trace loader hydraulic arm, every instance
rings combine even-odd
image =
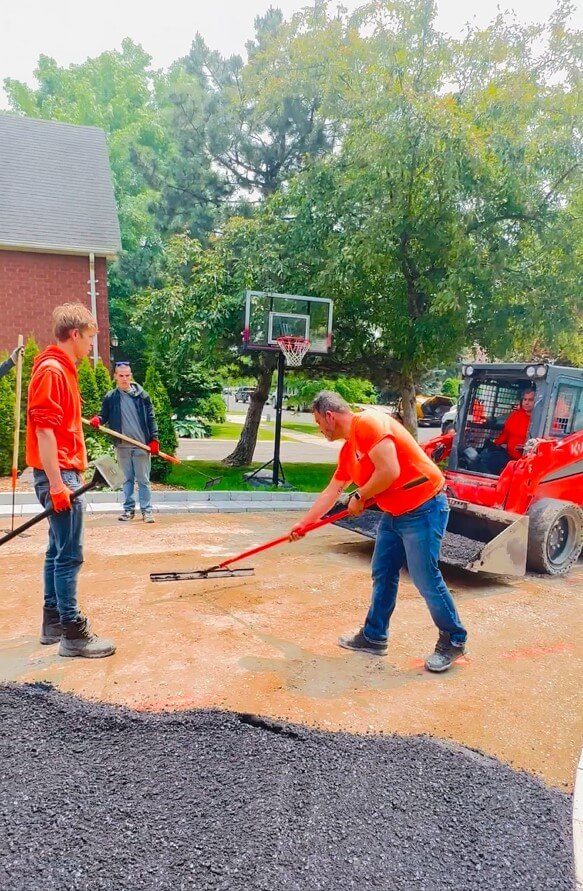
[[[513,474],[511,478],[505,505],[506,510],[522,514],[526,513],[536,493],[537,487],[545,477],[557,471],[583,461],[583,430],[568,436],[561,440],[553,439],[540,439],[533,442],[524,456],[515,462]]]

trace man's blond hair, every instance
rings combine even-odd
[[[69,337],[71,331],[77,329],[81,334],[89,328],[98,334],[98,327],[95,319],[90,312],[83,304],[77,303],[66,303],[55,308],[52,315],[54,335],[57,341],[62,342],[66,341]]]

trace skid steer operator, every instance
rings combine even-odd
[[[500,474],[509,460],[516,460],[522,456],[529,429],[535,398],[535,389],[530,387],[523,391],[519,406],[511,412],[505,422],[501,432],[494,441],[487,442],[485,447],[480,457],[480,470],[485,473]]]

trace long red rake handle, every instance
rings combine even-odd
[[[224,561],[212,567],[210,567],[208,571],[226,568],[232,564],[284,543],[289,540],[289,533],[288,533]],[[307,533],[344,518],[349,515],[349,510],[347,509],[341,511],[307,525],[302,528],[302,536]],[[428,481],[428,477],[422,476],[407,483],[399,488],[404,490],[409,489]],[[374,499],[369,499],[365,504],[365,509],[374,505]]]
[[[262,544],[254,548],[226,560],[209,569],[222,569],[227,567],[234,563],[250,557],[261,552],[289,541],[289,533]],[[306,525],[301,531],[302,535],[324,526],[337,520],[342,519],[349,515],[348,509],[346,509],[327,517]]]

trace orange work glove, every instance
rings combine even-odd
[[[101,423],[99,416],[93,416],[89,421],[90,425],[95,428],[99,427]]]
[[[72,492],[66,485],[63,489],[57,492],[50,491],[50,496],[54,512],[59,512],[71,510],[71,498]]]
[[[152,440],[148,445],[150,451],[153,456],[157,456],[159,453],[160,449],[159,442],[156,440]]]

